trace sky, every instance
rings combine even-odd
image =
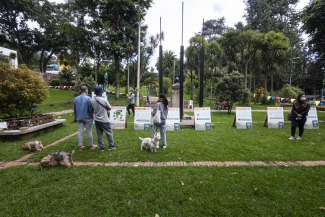
[[[171,50],[179,57],[181,42],[182,44],[182,1],[184,5],[183,14],[183,43],[185,51],[189,44],[189,40],[197,33],[201,31],[203,20],[218,19],[225,16],[226,22],[226,26],[232,27],[240,21],[246,23],[243,17],[245,10],[245,5],[243,0],[153,0],[153,5],[147,12],[144,23],[148,25],[148,31],[149,35],[157,35],[160,31],[160,17],[161,19],[161,29],[164,33],[165,39],[161,44],[164,52],[166,50]],[[154,67],[155,71],[155,64],[159,54],[159,48],[157,48],[155,54],[150,60],[150,67]],[[309,0],[300,0],[296,8],[300,10],[308,4]]]
[[[246,23],[243,17],[245,10],[245,5],[243,0],[153,0],[153,5],[146,13],[144,24],[148,25],[148,31],[149,35],[155,35],[160,33],[160,17],[161,19],[161,29],[164,33],[165,39],[162,43],[163,51],[168,50],[172,50],[178,58],[179,57],[181,42],[182,44],[182,1],[184,6],[183,11],[183,39],[184,51],[189,44],[189,39],[197,33],[201,31],[203,20],[218,19],[225,16],[226,23],[225,21],[226,26],[233,27],[235,23],[241,22]],[[152,67],[156,70],[154,66],[159,55],[159,48],[157,48],[154,55],[150,60],[150,67]],[[297,5],[297,9],[300,10],[308,4],[309,0],[300,0]],[[64,0],[53,0],[55,2],[63,4]]]

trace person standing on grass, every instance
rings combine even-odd
[[[94,144],[93,143],[92,131],[93,113],[93,109],[91,105],[91,98],[86,94],[88,94],[88,90],[87,86],[81,86],[80,91],[81,89],[81,94],[77,97],[74,100],[74,122],[78,122],[78,143],[79,151],[83,150],[84,149],[83,142],[83,136],[84,128],[86,127],[87,136],[88,138],[88,142],[90,149],[94,149],[98,146]]]
[[[111,106],[107,100],[107,99],[102,97],[103,91],[101,86],[97,86],[95,89],[94,94],[95,92],[96,97],[91,100],[91,104],[94,110],[94,117],[96,128],[97,135],[98,139],[98,143],[100,146],[100,150],[104,152],[105,145],[104,147],[103,136],[103,132],[105,132],[108,140],[109,146],[109,150],[112,150],[117,148],[119,146],[115,146],[114,143],[113,137],[113,133],[108,115],[108,111],[111,110]]]
[[[130,109],[132,109],[133,117],[134,115],[134,100],[135,96],[132,89],[131,91],[130,89],[130,92],[128,98],[128,104],[129,102],[127,109],[129,117],[131,117],[130,113]]]
[[[147,104],[150,104],[150,92],[148,88],[147,93]]]
[[[167,147],[166,136],[166,123],[168,112],[168,102],[167,97],[165,93],[161,93],[159,96],[158,102],[156,103],[152,113],[152,116],[154,116],[159,109],[161,113],[161,121],[159,124],[155,123],[153,124],[152,129],[152,138],[154,138],[154,136],[158,128],[160,128],[160,132],[162,141],[162,147],[165,148]]]
[[[296,139],[301,141],[304,130],[304,126],[307,119],[308,113],[310,109],[310,106],[306,98],[306,96],[304,93],[300,93],[302,94],[299,94],[294,104],[293,104],[291,112],[292,112],[291,125],[291,135],[289,138],[289,140],[294,140],[294,138],[296,130],[297,124],[299,127],[299,135]]]

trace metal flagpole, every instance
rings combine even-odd
[[[141,20],[139,20],[139,24],[138,37],[138,61],[137,76],[137,93],[136,102],[136,106],[139,106],[139,98],[140,90],[139,92],[140,88],[140,40],[141,36],[140,34],[141,24]]]
[[[181,39],[180,56],[180,95],[179,93],[180,99],[179,98],[180,106],[180,119],[182,122],[183,116],[183,112],[184,114],[183,107],[183,91],[184,73],[184,54],[183,37],[183,14],[184,2],[182,2],[182,34]]]

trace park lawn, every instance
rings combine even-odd
[[[50,95],[48,99],[47,99],[41,104],[39,106],[37,113],[47,113],[56,112],[64,110],[73,109],[73,101],[75,97],[75,94],[73,90],[61,89],[57,89],[49,88]],[[109,94],[109,101],[111,105],[116,106],[127,106],[128,102],[125,95],[120,95],[120,99],[116,100],[115,94]],[[237,103],[234,103],[233,110],[237,107],[250,107],[254,110],[266,110],[267,107],[276,107],[278,106],[273,104],[271,105],[257,104],[251,103],[247,106],[242,106]],[[212,100],[212,102],[206,97],[203,102],[203,106],[213,108],[213,106],[216,102],[216,100]],[[139,102],[140,106],[144,106],[146,101],[146,97],[141,97]],[[184,100],[189,100],[189,95],[184,93]],[[194,101],[194,107],[198,107],[199,105],[198,101]],[[121,93],[125,93],[125,87],[121,87]],[[290,107],[284,107],[284,110],[290,110]],[[142,88],[142,92],[145,92],[145,88]],[[212,109],[213,112],[216,109]],[[112,90],[115,88],[111,88]]]
[[[48,113],[61,111],[66,110],[73,109],[73,103],[75,96],[74,91],[72,90],[60,89],[54,89],[50,88],[49,90],[50,94],[48,99],[47,99],[41,104],[39,106],[37,113]],[[124,95],[120,95],[120,97],[117,101],[114,94],[108,94],[110,104],[113,106],[126,106],[128,105],[128,101],[126,96]],[[144,97],[140,98],[140,105],[142,106],[146,103],[146,98]]]
[[[62,166],[42,169],[36,166],[21,166],[0,170],[1,201],[0,216],[140,216],[184,216],[188,217],[207,216],[324,216],[325,212],[319,208],[325,206],[324,192],[325,188],[324,167],[263,167],[259,166],[251,167],[119,167],[83,166],[67,168]]]
[[[149,149],[141,151],[140,146],[141,142],[138,137],[151,137],[151,131],[135,131],[133,128],[133,118],[128,118],[128,127],[124,130],[114,130],[114,135],[115,145],[119,146],[118,150],[100,152],[99,149],[93,150],[77,151],[74,157],[74,161],[95,162],[126,162],[151,161],[155,162],[178,161],[184,161],[188,162],[197,161],[292,161],[323,160],[325,157],[324,136],[321,132],[325,125],[325,123],[319,122],[320,130],[306,130],[301,141],[292,141],[288,140],[290,133],[290,122],[286,121],[284,129],[269,129],[263,125],[266,116],[266,112],[253,112],[253,130],[237,130],[233,125],[234,114],[230,115],[224,112],[216,113],[212,114],[212,121],[215,127],[210,131],[196,131],[193,129],[182,129],[179,131],[167,131],[167,149],[157,149],[157,153],[150,153]],[[29,161],[36,162],[40,161],[43,157],[55,151],[61,151],[62,149],[66,151],[77,150],[77,137],[73,136],[67,140],[59,143],[32,156]],[[77,125],[70,123],[71,116],[68,116],[68,120],[60,134],[56,135],[58,139],[66,135],[77,131]],[[13,152],[21,147],[21,142],[11,142],[4,146],[7,154]],[[36,138],[37,140],[46,141],[47,133]],[[97,135],[95,129],[93,129],[93,139],[95,144],[97,144]],[[319,120],[325,120],[325,113],[319,113]],[[2,156],[4,161],[12,160],[12,156]],[[84,134],[84,145],[87,146],[87,141],[86,134]],[[107,137],[103,138],[107,148]],[[47,146],[51,141],[42,143]],[[18,154],[26,153],[26,151]]]
[[[123,167],[82,166],[66,168],[62,166],[56,167],[20,166],[0,170],[0,201],[0,216],[156,216],[229,216],[325,216],[325,212],[318,207],[325,207],[324,191],[325,187],[324,167],[266,167],[262,166],[244,167]],[[157,149],[157,153],[151,153],[147,150],[140,151],[141,141],[137,138],[151,136],[151,131],[133,131],[133,118],[128,118],[128,127],[124,130],[114,130],[115,144],[119,146],[118,150],[108,151],[91,150],[87,148],[82,151],[77,151],[77,136],[72,137],[32,156],[29,161],[38,162],[46,155],[56,151],[67,151],[76,150],[72,160],[87,162],[128,162],[149,161],[156,162],[179,161],[281,161],[324,160],[325,154],[323,130],[325,123],[319,122],[320,130],[306,130],[302,141],[289,141],[290,123],[286,121],[284,129],[268,129],[263,125],[267,112],[253,112],[253,130],[238,130],[232,126],[235,112],[229,115],[225,112],[211,112],[214,128],[210,131],[196,131],[192,129],[181,129],[181,131],[167,131],[168,149]],[[77,131],[77,124],[71,123],[73,115],[59,115],[68,120],[63,126],[48,133],[38,135],[31,140],[40,140],[47,145],[65,136]],[[0,143],[1,154],[0,161],[12,161],[30,152],[21,149],[22,141]],[[325,113],[318,112],[318,120],[325,120]],[[97,132],[93,129],[94,140],[97,144]],[[86,134],[83,142],[87,141]],[[104,138],[106,145],[108,139]]]

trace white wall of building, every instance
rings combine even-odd
[[[17,51],[1,47],[0,48],[0,55],[4,57],[8,57],[9,59],[10,65],[11,63],[16,70],[18,67],[18,60]],[[16,54],[16,58],[13,60],[10,59],[10,53],[14,53]]]

